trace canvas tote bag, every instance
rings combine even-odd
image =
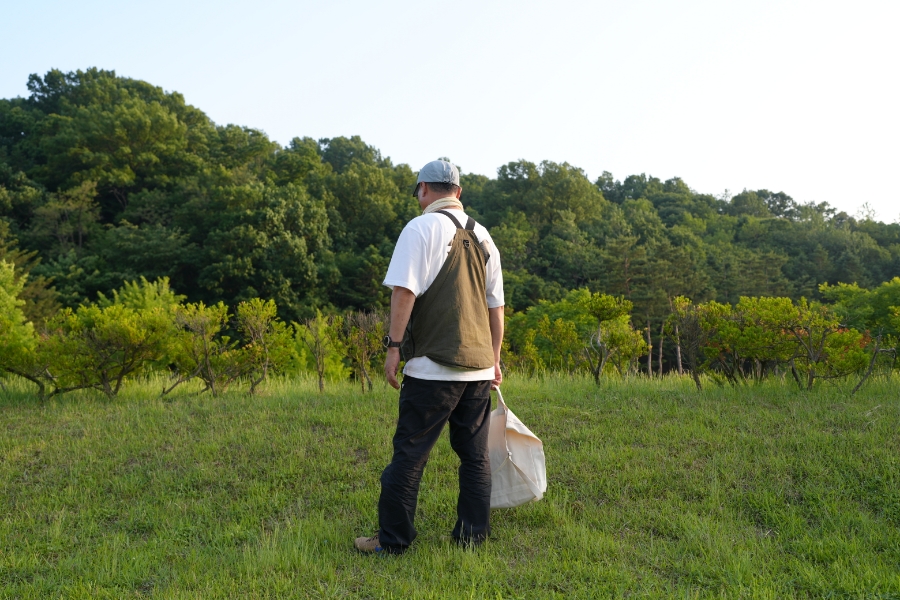
[[[504,401],[499,389],[496,389],[498,397],[498,407],[490,414],[490,427],[488,445],[492,478],[491,509],[513,507],[541,499],[547,487],[545,460],[542,442],[509,410]]]

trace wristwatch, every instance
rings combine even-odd
[[[390,335],[385,335],[382,341],[384,348],[398,348],[401,346],[401,342],[392,340]]]

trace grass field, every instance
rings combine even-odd
[[[476,552],[457,549],[445,540],[455,520],[456,459],[444,434],[434,451],[422,484],[417,523],[420,534],[411,551],[400,557],[358,555],[351,546],[354,536],[375,532],[379,474],[389,459],[397,393],[382,385],[366,396],[350,385],[333,385],[320,395],[312,382],[272,383],[256,398],[237,393],[218,398],[181,391],[163,401],[157,398],[158,385],[133,385],[116,401],[81,393],[41,405],[14,384],[0,401],[0,598],[201,598],[368,597],[419,598],[791,597],[900,598],[900,382],[879,381],[851,398],[845,389],[825,386],[809,394],[779,383],[737,389],[709,387],[699,394],[689,380],[610,382],[600,387],[585,379],[508,380],[503,389],[508,405],[545,443],[550,488],[542,502],[492,513],[493,538]]]

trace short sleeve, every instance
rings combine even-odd
[[[396,244],[383,284],[388,287],[393,288],[399,286],[409,289],[418,297],[424,292],[428,271],[426,242],[421,232],[408,224],[402,231]]]
[[[488,241],[490,257],[486,265],[486,288],[487,304],[489,308],[497,308],[505,305],[505,300],[503,288],[503,281],[500,256],[498,251],[492,240],[485,229],[483,241]]]

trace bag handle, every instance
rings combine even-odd
[[[504,412],[508,412],[508,408],[504,400],[501,392],[499,387],[492,387],[491,390],[496,391],[498,398],[498,406],[503,408]]]
[[[513,461],[512,465],[520,475],[525,482],[527,486],[534,496],[535,497],[533,501],[536,501],[542,499],[543,493],[540,489],[537,483],[533,480],[517,465]]]

